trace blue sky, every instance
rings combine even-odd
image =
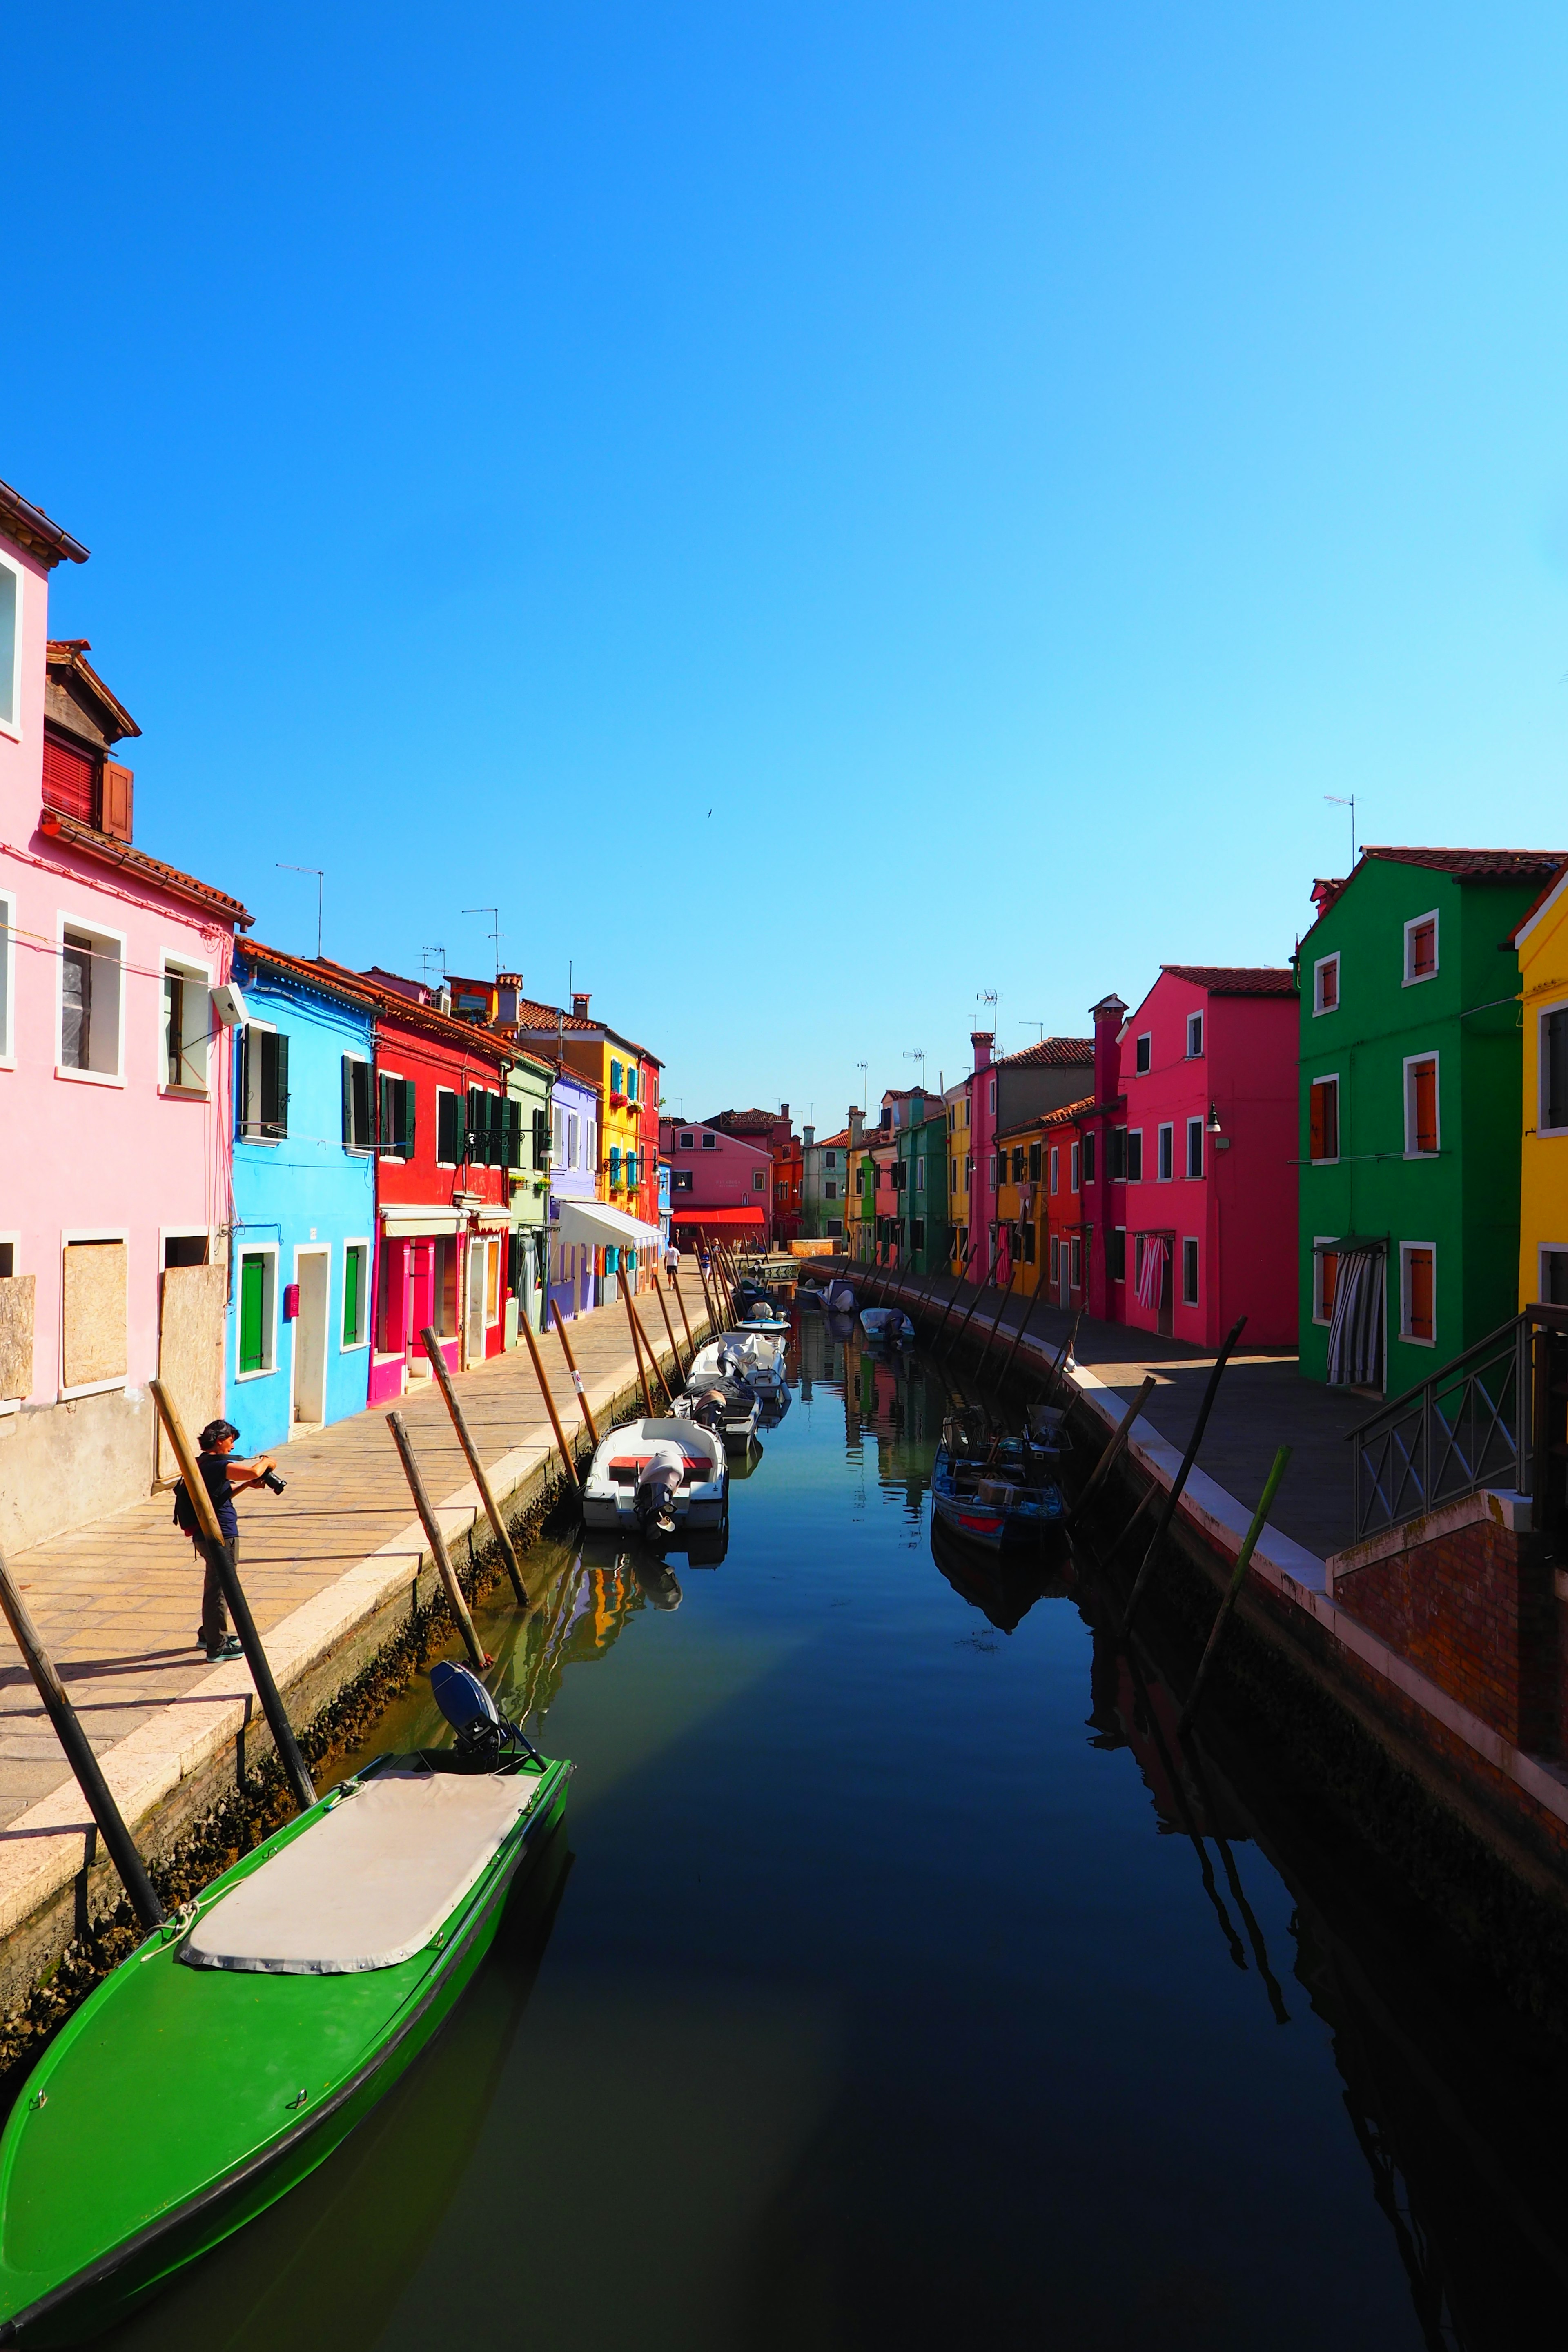
[[[348,9],[22,11],[9,31],[8,226],[0,472],[94,549],[89,565],[56,573],[55,632],[82,635],[145,731],[136,749],[139,841],[246,898],[262,939],[310,951],[315,887],[277,862],[325,866],[328,952],[410,969],[437,942],[452,970],[486,968],[489,919],[461,910],[498,900],[505,961],[554,999],[573,971],[611,1018],[660,1052],[684,1114],[782,1097],[827,1128],[860,1089],[959,1070],[992,990],[1003,1047],[1087,1028],[1086,1007],[1110,987],[1135,1003],[1163,961],[1282,961],[1307,919],[1313,874],[1344,870],[1348,824],[1324,793],[1357,793],[1363,839],[1568,847],[1568,305],[1564,301],[1568,19],[1547,7],[926,5],[639,5]]]

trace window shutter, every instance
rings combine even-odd
[[[401,1099],[399,1108],[399,1134],[403,1148],[403,1156],[410,1161],[414,1159],[416,1148],[416,1081],[410,1077],[401,1082]]]
[[[1436,1087],[1436,1065],[1431,1061],[1415,1065],[1414,1072],[1415,1110],[1415,1147],[1417,1151],[1435,1152],[1437,1148]]]
[[[378,1076],[377,1090],[377,1124],[376,1141],[384,1150],[391,1150],[395,1122],[393,1108],[393,1080],[384,1074]]]
[[[43,747],[43,804],[90,824],[95,822],[94,762],[90,755],[46,737]]]
[[[549,1143],[549,1129],[546,1112],[542,1108],[535,1108],[532,1117],[532,1132],[533,1136],[532,1164],[535,1171],[544,1170],[548,1165]]]
[[[130,769],[106,760],[101,771],[101,830],[111,837],[129,844],[132,836],[133,773]]]
[[[356,1141],[353,1098],[355,1065],[348,1055],[342,1055],[341,1065],[342,1135],[344,1148],[353,1148]]]
[[[453,1091],[442,1089],[437,1096],[437,1157],[443,1163],[455,1164],[459,1157],[460,1134],[459,1130],[460,1112],[459,1098]]]
[[[369,1064],[363,1061],[356,1061],[352,1065],[353,1093],[353,1130],[356,1148],[365,1150],[370,1148],[373,1139],[372,1101],[371,1085],[372,1072]]]
[[[279,1034],[275,1039],[275,1103],[273,1132],[279,1139],[287,1137],[289,1097],[289,1041],[287,1034]]]
[[[233,1072],[235,1124],[237,1135],[243,1137],[247,1133],[248,1110],[247,1095],[249,1066],[249,1027],[242,1027],[235,1032]]]

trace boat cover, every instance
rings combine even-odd
[[[374,1776],[233,1888],[191,1929],[179,1956],[191,1966],[266,1973],[336,1975],[397,1966],[428,1944],[482,1873],[542,1784],[536,1774],[460,1774],[390,1771]]]

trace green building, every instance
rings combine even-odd
[[[1552,853],[1374,847],[1363,852],[1349,879],[1316,885],[1317,919],[1297,951],[1300,990],[1300,1356],[1305,1377],[1397,1394],[1417,1383],[1515,1314],[1519,1260],[1521,1066],[1519,962],[1509,936],[1563,860]]]
[[[948,1216],[948,1112],[943,1101],[916,1094],[907,1103],[905,1122],[897,1129],[894,1182],[897,1201],[896,1244],[909,1271],[931,1275],[946,1266],[950,1244]]]

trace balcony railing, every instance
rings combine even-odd
[[[1555,1528],[1563,1517],[1565,1475],[1568,1472],[1568,1307],[1534,1305],[1352,1429],[1353,1521],[1357,1539],[1401,1524],[1484,1487],[1512,1489],[1531,1498],[1531,1523],[1538,1528]]]

